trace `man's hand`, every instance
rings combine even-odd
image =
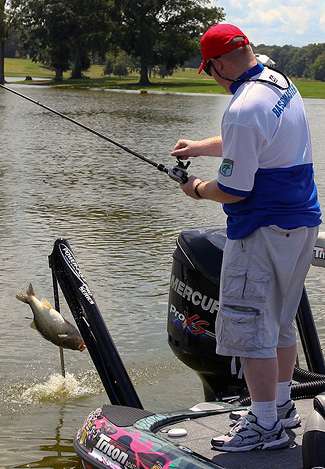
[[[200,199],[195,192],[195,188],[201,181],[202,183],[201,179],[200,179],[195,176],[190,176],[185,184],[181,184],[180,186],[182,190],[186,195],[198,200]]]
[[[171,151],[171,155],[183,160],[185,160],[189,158],[189,157],[193,157],[200,156],[200,142],[198,141],[184,139],[180,139],[176,144],[172,152]]]
[[[183,160],[193,157],[201,156],[205,156],[222,157],[222,142],[221,137],[213,137],[201,140],[179,139],[174,148],[171,152],[171,155]]]

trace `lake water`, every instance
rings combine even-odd
[[[220,207],[213,202],[199,203],[185,197],[176,183],[160,172],[115,147],[36,106],[1,90],[0,95],[0,258],[1,262],[0,283],[2,292],[0,358],[0,467],[44,467],[59,468],[78,467],[78,459],[73,451],[72,440],[83,419],[90,411],[107,401],[87,352],[64,352],[68,376],[64,387],[62,382],[58,349],[43,339],[29,327],[31,314],[28,307],[15,299],[15,294],[32,282],[38,297],[53,298],[48,258],[56,238],[65,236],[70,243],[145,407],[154,410],[183,408],[203,399],[201,385],[196,375],[175,359],[167,344],[166,324],[169,278],[175,241],[180,231],[185,228],[224,224],[225,218]],[[219,133],[222,114],[229,98],[225,96],[186,96],[129,94],[100,91],[78,91],[14,85],[16,89],[107,135],[157,162],[172,164],[169,152],[179,137],[201,138]],[[306,99],[305,103],[311,127],[317,180],[321,203],[325,207],[325,101]],[[325,277],[319,269],[312,268],[307,280],[307,287],[322,345],[325,346],[325,325],[322,292],[325,286]],[[209,158],[193,160],[189,172],[205,178],[214,177],[217,172],[217,161]],[[63,308],[68,320],[70,314]]]

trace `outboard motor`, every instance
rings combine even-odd
[[[220,277],[223,253],[226,237],[225,228],[215,228],[211,229],[191,229],[182,231],[176,243],[177,247],[173,255],[173,263],[170,283],[168,319],[168,332],[169,344],[176,356],[185,364],[197,372],[203,384],[206,401],[210,401],[228,396],[241,394],[245,387],[245,379],[239,379],[231,373],[231,357],[216,355],[215,322],[219,304],[219,293]],[[238,370],[241,364],[237,363]]]
[[[313,401],[313,410],[308,419],[305,426],[302,446],[303,464],[304,469],[317,469],[322,464],[325,468],[325,392],[316,396]],[[312,264],[317,267],[325,267],[325,233],[320,232],[314,248],[314,252]]]
[[[312,469],[319,466],[320,463],[325,465],[325,394],[320,394],[314,398],[313,405],[313,411],[307,420],[304,432],[302,448],[303,458],[303,465],[304,469]]]

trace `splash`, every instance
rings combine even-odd
[[[43,383],[34,384],[23,392],[22,399],[25,403],[48,402],[55,402],[64,401],[70,399],[85,397],[94,394],[94,389],[87,385],[84,379],[77,379],[73,374],[67,373],[65,378],[59,374],[53,374]]]

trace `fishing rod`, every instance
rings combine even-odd
[[[126,152],[151,165],[160,171],[165,173],[172,179],[181,184],[185,184],[188,180],[187,169],[191,162],[184,163],[177,158],[178,164],[173,167],[167,167],[161,163],[157,163],[150,159],[136,152],[105,135],[71,118],[66,115],[35,100],[25,95],[7,87],[1,84],[0,83],[0,88],[12,93],[47,110],[56,115],[84,129],[118,147]]]

